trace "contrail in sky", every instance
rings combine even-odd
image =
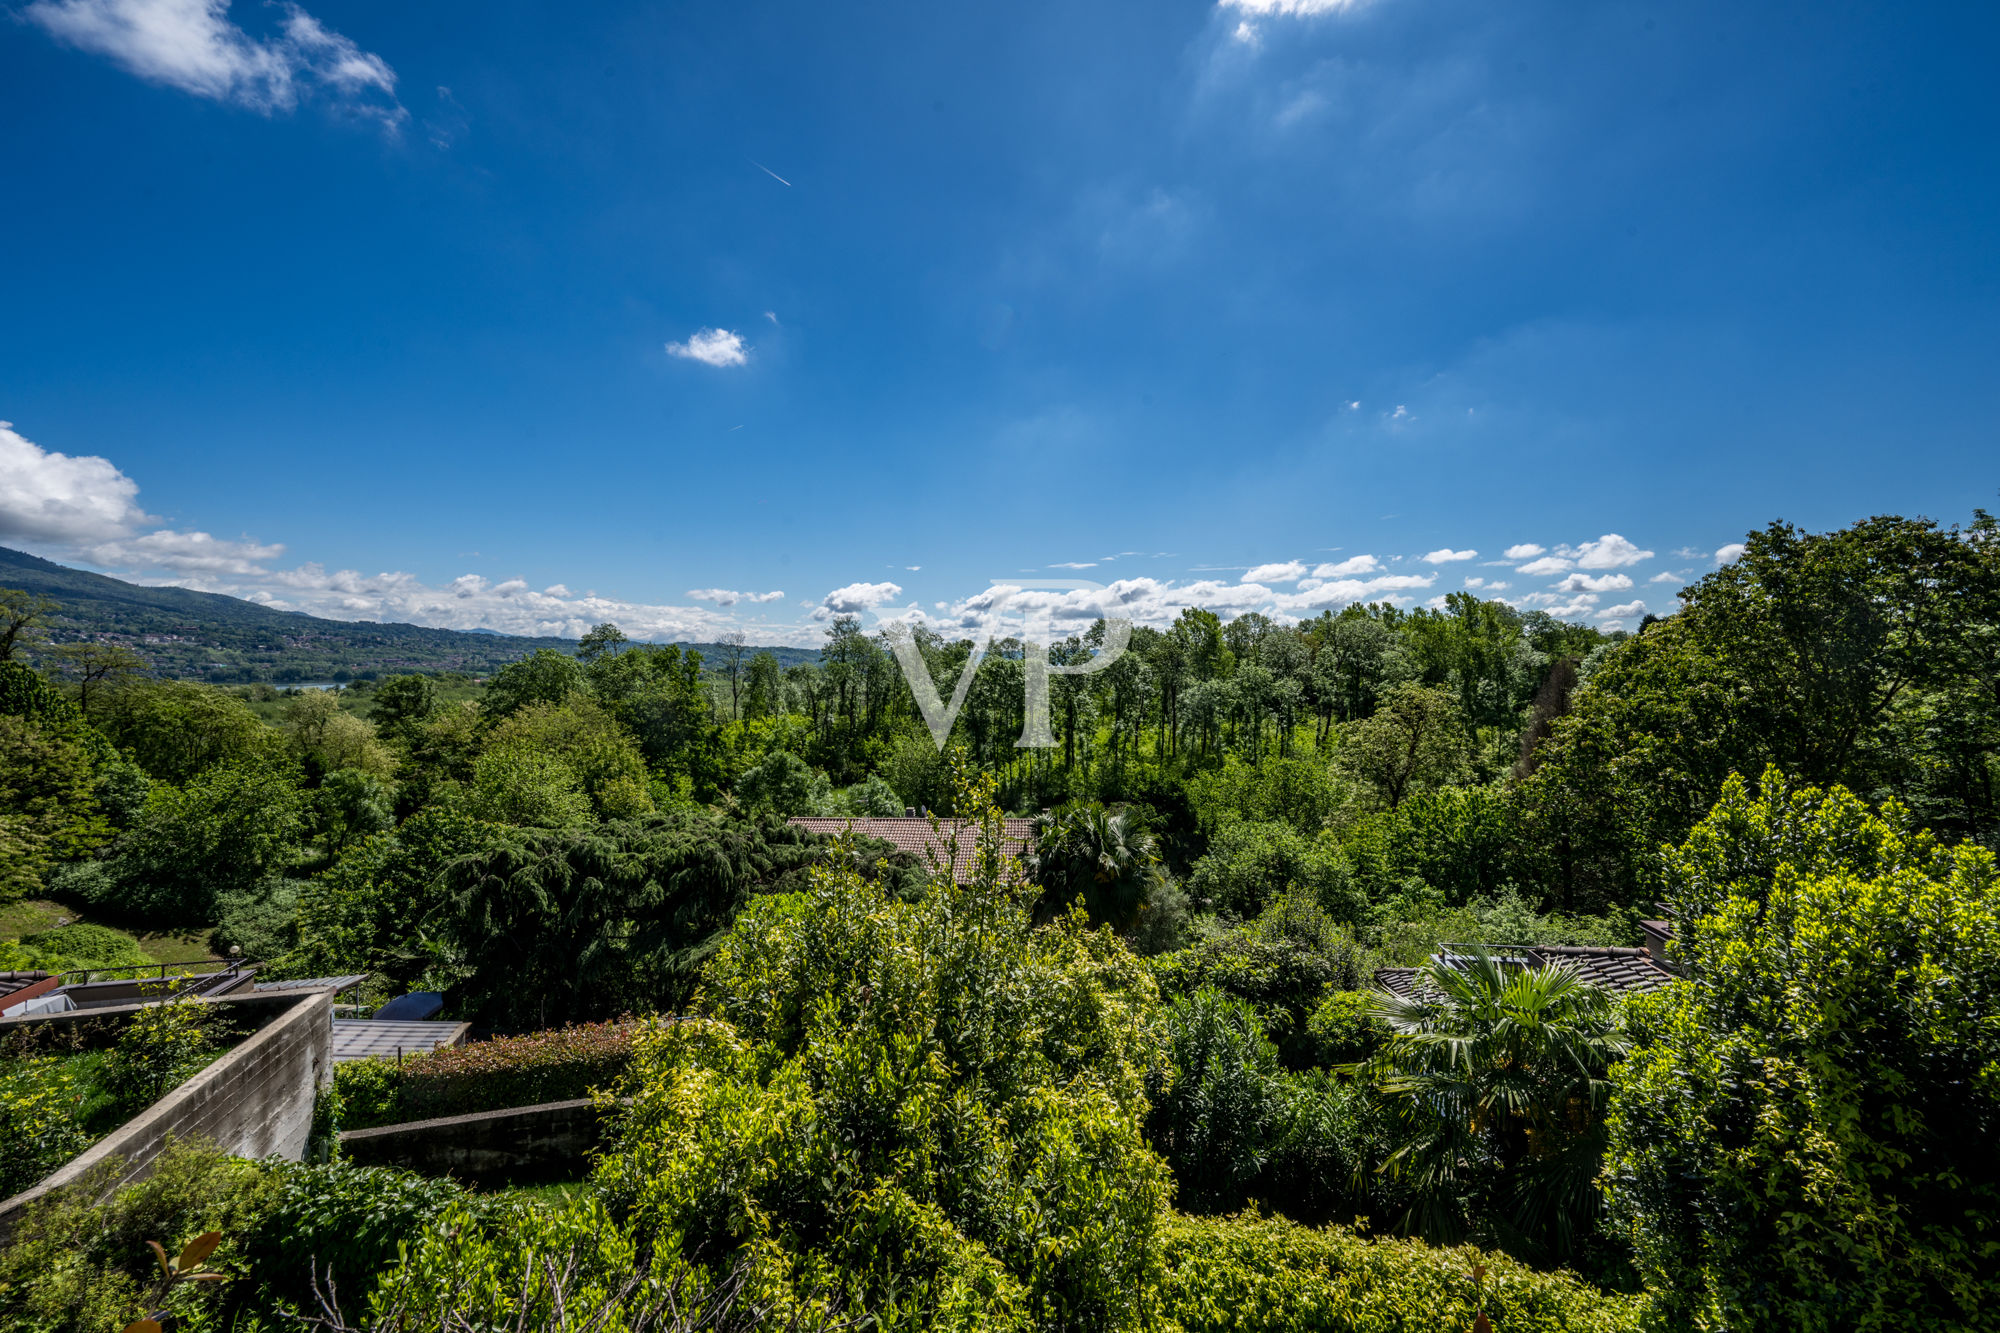
[[[747,159],[757,166],[768,175],[788,187],[792,187],[792,182],[787,180],[754,159]]]

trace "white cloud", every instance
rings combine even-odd
[[[1322,564],[1312,571],[1313,577],[1320,579],[1352,577],[1377,571],[1382,567],[1376,557],[1370,554],[1363,554],[1335,563]]]
[[[1260,45],[1260,35],[1258,29],[1252,24],[1246,20],[1239,23],[1231,35],[1238,42],[1254,48]]]
[[[1540,545],[1532,543],[1524,543],[1507,547],[1503,554],[1507,560],[1527,560],[1546,554],[1546,548]]]
[[[741,365],[747,362],[749,348],[740,335],[732,331],[716,328],[705,328],[697,331],[684,342],[668,342],[664,349],[672,356],[692,360],[717,368]]]
[[[266,114],[294,109],[305,90],[315,86],[343,108],[394,128],[408,116],[395,97],[396,75],[381,57],[360,49],[351,39],[329,30],[294,4],[284,4],[277,34],[255,38],[229,20],[230,0],[34,0],[21,14],[69,46],[106,57],[138,77],[210,99],[239,105]]]
[[[720,606],[733,606],[740,602],[759,604],[781,601],[785,594],[781,591],[760,593],[721,589],[688,590],[686,595],[693,600],[713,602]]]
[[[1446,563],[1470,560],[1479,553],[1475,550],[1453,550],[1449,548],[1443,548],[1429,552],[1420,558],[1425,562],[1436,565]]]
[[[1219,0],[1219,8],[1232,8],[1250,15],[1311,16],[1349,11],[1361,7],[1367,0]]]
[[[1048,568],[1076,570],[1094,568],[1099,562],[1061,562],[1052,565]]]
[[[856,614],[882,605],[900,596],[903,590],[900,586],[892,582],[854,583],[827,593],[813,613],[813,619],[824,620],[836,615]]]
[[[1606,608],[1596,613],[1600,619],[1608,620],[1615,619],[1623,619],[1646,614],[1648,609],[1645,602],[1638,600]]]
[[[124,536],[151,520],[137,504],[138,485],[108,460],[97,456],[72,456],[44,450],[14,430],[11,423],[0,420],[0,539],[69,546]]]
[[[1655,584],[1666,583],[1681,583],[1686,578],[1685,574],[1678,574],[1671,572],[1663,571],[1656,574],[1648,581]]]
[[[1489,591],[1501,591],[1511,588],[1511,583],[1507,581],[1494,581],[1487,584],[1486,586]]]
[[[1243,576],[1242,581],[1248,583],[1296,582],[1307,575],[1307,566],[1298,560],[1264,564],[1250,568]]]
[[[1573,562],[1569,559],[1559,556],[1544,556],[1517,567],[1519,573],[1534,577],[1541,577],[1565,572],[1572,568]]]
[[[1602,592],[1628,589],[1633,586],[1632,578],[1622,574],[1595,576],[1579,573],[1572,573],[1555,586],[1559,591],[1572,593],[1581,592]]]
[[[1714,553],[1714,561],[1718,566],[1732,563],[1741,557],[1748,548],[1744,543],[1731,543],[1718,548]]]
[[[1618,534],[1606,534],[1593,541],[1585,542],[1573,550],[1564,547],[1563,553],[1574,557],[1578,566],[1587,569],[1611,569],[1629,566],[1651,558],[1656,554],[1649,550],[1642,550]]]
[[[131,538],[95,543],[81,550],[95,564],[118,567],[161,568],[183,573],[244,575],[265,574],[263,564],[282,555],[286,548],[281,544],[263,544],[247,539],[235,541],[216,538],[203,531],[182,532],[164,529]]]

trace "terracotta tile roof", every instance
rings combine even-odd
[[[934,848],[937,860],[941,862],[955,833],[959,846],[954,876],[962,878],[968,873],[977,848],[978,828],[972,823],[939,818],[935,831],[929,817],[792,817],[788,823],[816,833],[837,837],[850,826],[859,834],[891,844],[896,850],[913,854],[922,865],[932,865],[931,853]],[[1033,843],[1033,820],[1029,818],[1005,818],[1002,822],[1002,852],[1009,856],[1023,856]]]
[[[1534,965],[1568,963],[1587,982],[1621,992],[1646,992],[1660,989],[1677,977],[1654,960],[1646,949],[1601,946],[1499,945],[1489,947],[1493,955],[1524,959]],[[1415,995],[1417,968],[1383,968],[1374,973],[1377,985],[1406,998]]]

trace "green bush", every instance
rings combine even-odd
[[[230,1281],[179,1284],[166,1305],[192,1328],[226,1327],[225,1313],[251,1296],[263,1266],[245,1256],[255,1250],[250,1240],[273,1201],[278,1173],[260,1164],[232,1158],[197,1140],[169,1140],[144,1182],[112,1192],[125,1164],[111,1157],[69,1187],[35,1202],[20,1220],[0,1258],[0,1327],[37,1333],[105,1333],[147,1313],[158,1270],[147,1241],[159,1241],[172,1253],[203,1231],[220,1230],[224,1241],[206,1263]]]
[[[1346,857],[1330,834],[1305,835],[1283,822],[1249,822],[1230,817],[1212,834],[1207,853],[1195,863],[1188,881],[1189,892],[1206,909],[1252,918],[1283,893],[1304,892],[1337,919],[1348,923],[1360,919],[1366,906]]]
[[[85,1148],[91,1138],[78,1119],[79,1103],[84,1094],[72,1072],[53,1056],[11,1056],[0,1061],[0,1198],[7,1198],[35,1184]]]
[[[1329,995],[1313,1013],[1305,1027],[1313,1065],[1324,1067],[1364,1062],[1376,1054],[1388,1038],[1388,1029],[1373,1012],[1374,997],[1369,991],[1347,990]]]
[[[1208,985],[1250,1001],[1287,1067],[1302,1068],[1312,1063],[1305,1022],[1330,991],[1355,989],[1364,979],[1362,952],[1344,928],[1331,922],[1305,895],[1286,895],[1253,925],[1219,933],[1186,949],[1148,960],[1163,994],[1188,995]]]
[[[120,1032],[104,1068],[106,1087],[121,1106],[132,1113],[152,1104],[184,1080],[207,1065],[220,1053],[227,1035],[225,1023],[210,1005],[194,998],[151,1005],[132,1014]]]
[[[426,1226],[455,1207],[478,1206],[457,1183],[389,1168],[337,1162],[285,1166],[276,1172],[268,1205],[258,1226],[244,1236],[242,1249],[254,1264],[257,1279],[273,1296],[305,1306],[316,1269],[322,1281],[329,1275],[353,1304],[397,1258],[399,1245],[414,1245]]]
[[[633,1029],[630,1024],[586,1024],[446,1048],[398,1063],[382,1059],[346,1062],[334,1069],[338,1127],[345,1130],[581,1098],[616,1083],[631,1063]]]
[[[792,1293],[832,1280],[854,1303],[906,1327],[1134,1327],[1152,1259],[1151,1234],[1168,1189],[1167,1170],[1140,1137],[1148,1011],[1156,998],[1144,967],[1107,929],[1085,930],[1079,915],[1032,930],[1025,886],[987,868],[967,887],[940,875],[920,903],[901,903],[839,862],[818,871],[809,894],[755,900],[705,970],[701,1020],[643,1025],[628,1088],[634,1099],[597,1177],[615,1207],[630,1210],[639,1243],[668,1244],[703,1265],[743,1252],[759,1261],[758,1282]],[[990,809],[990,787],[959,796],[958,809]]]
[[[1693,1326],[1757,1331],[2000,1328],[2000,1153],[2000,880],[1992,851],[1970,844],[1942,848],[1892,803],[1878,815],[1845,789],[1790,788],[1775,770],[1764,774],[1762,800],[1732,777],[1718,805],[1665,864],[1678,926],[1674,951],[1693,979],[1629,1006],[1638,1048],[1615,1072],[1605,1181],[1645,1278],[1675,1317]]]
[[[23,945],[61,960],[65,968],[116,968],[149,964],[154,961],[130,935],[100,925],[78,923],[59,927],[22,938]]]
[[[1240,1209],[1263,1174],[1273,1127],[1284,1095],[1276,1053],[1250,1004],[1208,985],[1190,995],[1172,998],[1163,1010],[1165,1062],[1149,1070],[1146,1089],[1150,1106],[1145,1123],[1147,1142],[1166,1159],[1174,1173],[1176,1204],[1194,1213]]]
[[[1261,1333],[1361,1333],[1436,1333],[1440,1330],[1470,1330],[1482,1306],[1495,1333],[1621,1333],[1639,1328],[1644,1306],[1639,1298],[1603,1294],[1567,1274],[1538,1272],[1509,1259],[1470,1248],[1434,1248],[1417,1241],[1373,1239],[1343,1228],[1310,1229],[1283,1220],[1244,1215],[1230,1218],[1168,1218],[1158,1230],[1165,1269],[1150,1299],[1156,1327],[1193,1333],[1222,1333],[1253,1329]]]

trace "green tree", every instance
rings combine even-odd
[[[54,646],[47,652],[64,678],[77,684],[79,706],[88,717],[92,690],[98,688],[113,689],[141,674],[148,666],[142,657],[122,645],[100,643],[88,640]]]
[[[576,659],[552,649],[542,648],[522,659],[504,666],[489,679],[483,700],[484,711],[491,717],[502,718],[530,704],[559,704],[586,688],[585,672]]]
[[[1520,967],[1481,952],[1468,958],[1434,959],[1418,971],[1412,997],[1378,990],[1371,1011],[1391,1033],[1369,1069],[1395,1120],[1401,1142],[1384,1167],[1414,1187],[1417,1201],[1405,1223],[1433,1241],[1454,1241],[1471,1234],[1524,1257],[1574,1263],[1593,1232],[1602,1206],[1595,1182],[1605,1143],[1604,1112],[1609,1092],[1607,1072],[1628,1047],[1610,994],[1587,984],[1568,966]]]
[[[183,783],[216,765],[244,766],[270,759],[284,744],[243,700],[212,686],[180,681],[146,681],[130,685],[108,696],[100,723],[106,735],[154,777],[175,783]]]
[[[1386,690],[1374,715],[1341,728],[1338,761],[1344,769],[1373,788],[1382,805],[1393,810],[1412,793],[1461,781],[1469,776],[1469,747],[1459,704],[1443,690],[1405,682]]]
[[[820,855],[820,841],[785,824],[728,819],[709,811],[677,808],[672,813],[571,829],[502,831],[443,870],[442,886],[451,903],[437,930],[449,943],[458,981],[450,990],[455,1004],[484,1022],[511,1028],[540,1027],[578,1020],[671,1009],[687,1001],[697,968],[752,892],[782,887]]]
[[[1028,862],[1031,875],[1043,891],[1035,906],[1035,918],[1046,921],[1067,913],[1073,903],[1082,902],[1090,921],[1109,924],[1122,932],[1129,929],[1161,872],[1157,843],[1138,816],[1128,809],[1111,810],[1094,801],[1067,804],[1036,820],[1034,847]]]
[[[1187,885],[1199,904],[1240,917],[1254,917],[1287,891],[1300,890],[1338,920],[1357,921],[1367,906],[1354,882],[1349,861],[1329,832],[1307,837],[1286,823],[1231,820],[1224,823],[1211,839],[1207,853],[1195,863]]]
[[[176,927],[204,926],[214,923],[218,894],[249,889],[268,874],[286,867],[295,851],[302,820],[303,799],[292,775],[281,769],[217,767],[205,770],[181,786],[161,782],[152,788],[137,826],[118,841],[110,866],[116,895],[102,906],[146,923]]]
[[[418,675],[396,675],[381,681],[375,689],[370,718],[382,735],[407,744],[414,730],[432,717],[439,708],[436,684],[430,677]]]
[[[598,1178],[645,1240],[667,1241],[704,1264],[734,1253],[757,1256],[759,1281],[781,1292],[832,1281],[859,1308],[884,1311],[909,1328],[1126,1328],[1139,1326],[1169,1176],[1140,1135],[1151,988],[1142,965],[1107,930],[1087,931],[1075,917],[1036,931],[998,854],[999,822],[990,787],[960,787],[954,804],[980,817],[979,869],[969,886],[941,874],[918,903],[900,901],[839,862],[816,871],[807,895],[760,898],[741,915],[704,975],[701,1009],[710,1021],[653,1026],[638,1037],[629,1111]]]
[[[55,601],[16,589],[0,588],[0,663],[11,660],[17,650],[29,648],[46,640],[46,623],[60,607]]]
[[[1943,847],[1893,803],[1877,814],[1844,788],[1794,787],[1772,770],[1755,799],[1741,778],[1729,780],[1712,814],[1667,858],[1666,887],[1677,924],[1673,952],[1692,979],[1633,1006],[1636,1049],[1615,1074],[1604,1182],[1664,1316],[1687,1326],[1752,1330],[1956,1329],[1990,1326],[2000,1303],[1992,1219],[2000,1213],[2000,1026],[2000,880],[1991,851],[1971,844]]]

